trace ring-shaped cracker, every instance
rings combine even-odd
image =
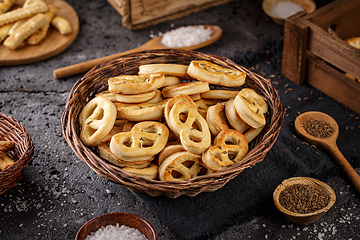
[[[166,99],[156,103],[151,103],[145,102],[137,104],[115,103],[116,108],[117,112],[117,118],[122,119],[124,119],[132,121],[143,121],[158,120],[163,118],[164,116],[164,108],[167,101]]]
[[[211,173],[212,171],[206,168],[206,167],[201,161],[201,156],[189,152],[183,151],[185,152],[180,152],[172,154],[165,159],[159,167],[159,179],[162,181],[179,181],[188,180],[195,177]]]
[[[200,94],[201,97],[207,99],[215,99],[224,100],[228,100],[232,98],[235,98],[239,91],[235,91],[225,90],[218,89],[214,90],[210,90],[206,92]]]
[[[89,146],[95,146],[99,145],[106,136],[111,130],[115,122],[116,118],[116,108],[114,104],[109,100],[104,97],[100,96],[94,98],[84,106],[82,110],[79,115],[79,123],[81,127],[80,138],[84,145]]]
[[[162,89],[162,93],[164,98],[170,98],[176,96],[180,94],[192,95],[208,91],[210,90],[209,83],[205,82],[197,81],[194,81],[190,82],[185,82],[174,85],[168,86]]]
[[[246,73],[238,70],[227,68],[221,66],[208,61],[200,60],[193,60],[190,64],[187,71],[188,75],[200,81],[208,82],[209,83],[219,85],[232,87],[244,85],[246,77]]]
[[[125,94],[117,93],[106,90],[106,91],[101,92],[96,94],[95,97],[98,96],[103,96],[113,102],[132,103],[139,103],[148,101],[154,98],[157,94],[157,93],[161,93],[160,90],[156,90],[148,92],[136,94]]]
[[[154,163],[152,163],[146,167],[142,168],[125,167],[122,169],[138,176],[145,178],[152,179],[156,179],[158,175],[158,165]]]
[[[147,65],[143,65],[139,66],[139,70],[138,74],[141,75],[145,75],[162,73],[166,76],[184,77],[188,77],[187,71],[188,67],[188,65],[176,64],[145,64]]]
[[[172,130],[175,134],[179,132],[180,141],[184,148],[188,151],[196,154],[200,154],[204,152],[208,149],[211,144],[211,134],[208,125],[206,121],[192,104],[186,101],[177,101],[173,106],[170,111],[169,116],[169,120],[168,125]],[[185,119],[181,118],[186,115]]]
[[[130,132],[125,132],[119,133],[115,135],[111,138],[110,144],[110,148],[113,153],[119,158],[130,161],[137,161],[146,160],[157,154],[165,147],[168,140],[169,132],[168,128],[163,124],[158,122],[152,121],[145,121],[136,124]]]
[[[154,156],[147,160],[139,161],[127,161],[119,158],[112,153],[109,146],[109,142],[104,142],[99,145],[98,144],[99,156],[102,158],[120,167],[142,168],[146,167],[151,164],[151,161],[155,158]]]
[[[254,129],[256,128],[251,128],[246,131],[243,133],[248,143],[249,143],[257,137],[261,132],[264,128],[266,126],[263,126],[258,128]]]
[[[213,106],[217,104],[223,102],[220,100],[216,100],[204,99],[200,99],[196,101],[195,102],[195,103],[197,107],[199,113],[205,118],[206,118],[207,111],[210,106]]]
[[[163,161],[169,156],[177,152],[186,151],[182,145],[180,144],[176,144],[174,145],[169,145],[167,146],[159,153],[158,158],[158,165],[160,166]]]
[[[264,106],[264,104],[260,104],[258,103],[264,101],[254,90],[250,89],[244,89],[239,92],[239,94],[235,97],[234,102],[234,106],[241,119],[249,125],[254,128],[258,128],[265,125],[266,121],[263,110],[267,111],[267,107],[266,102]],[[263,101],[259,101],[260,98]]]
[[[225,169],[230,166],[238,162],[247,154],[248,150],[248,143],[245,138],[243,134],[233,129],[228,129],[220,132],[216,137],[214,141],[214,146],[208,149],[202,156],[202,160],[206,166],[210,169],[214,171],[219,171]]]
[[[112,92],[120,93],[125,94],[136,94],[143,93],[155,90],[162,87],[165,83],[165,79],[164,74],[156,74],[152,75],[144,75],[140,76],[134,75],[122,75],[114,77],[108,79],[108,90]]]
[[[237,112],[234,106],[234,99],[231,99],[227,101],[225,105],[225,113],[228,121],[233,128],[241,133],[245,132],[250,126],[243,121]]]
[[[230,126],[227,119],[225,112],[225,104],[217,104],[209,107],[207,111],[206,119],[208,123],[211,133],[215,136],[217,136],[219,132],[223,130],[230,129]]]

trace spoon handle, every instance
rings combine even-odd
[[[119,53],[114,54],[99,58],[71,65],[65,67],[59,68],[53,71],[53,76],[58,79],[78,74],[85,72],[89,70],[93,67],[97,65],[101,64],[126,54],[137,52],[142,50],[146,50],[141,46],[136,48]]]
[[[335,142],[334,144],[328,145],[326,147],[329,153],[335,160],[339,166],[342,170],[347,176],[352,183],[354,185],[358,192],[360,192],[360,177],[354,169],[349,163],[338,148]]]

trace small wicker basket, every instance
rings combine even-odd
[[[65,110],[62,116],[62,124],[63,134],[69,145],[78,157],[82,160],[93,170],[99,175],[109,181],[125,186],[132,191],[137,192],[144,192],[152,196],[164,195],[173,198],[183,195],[190,196],[195,196],[202,192],[212,192],[222,187],[230,180],[234,178],[245,169],[250,167],[263,160],[266,155],[273,145],[279,135],[284,116],[284,109],[279,97],[278,93],[273,87],[270,81],[257,74],[250,71],[226,58],[199,52],[169,49],[165,50],[154,50],[126,55],[93,68],[78,81],[75,84],[71,90],[66,103]],[[222,66],[243,71],[247,73],[247,78],[245,86],[253,89],[263,97],[267,102],[269,106],[269,111],[266,116],[266,126],[260,135],[249,144],[249,151],[241,163],[239,162],[224,170],[207,175],[199,176],[189,180],[183,181],[166,181],[152,180],[136,176],[100,158],[97,154],[97,150],[84,146],[79,137],[80,130],[78,118],[80,112],[87,102],[91,100],[97,93],[108,89],[107,79],[113,76],[127,74],[138,74],[138,68],[140,65],[156,63],[189,64],[193,60],[206,60]],[[234,88],[238,90],[241,88]]]
[[[15,119],[0,112],[0,141],[11,141],[15,142],[15,148],[12,150],[5,153],[16,162],[14,164],[6,168],[2,171],[0,171],[0,194],[1,194],[17,185],[22,177],[22,170],[30,161],[33,155],[34,151],[34,146],[30,136],[26,129]]]

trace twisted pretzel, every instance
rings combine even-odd
[[[245,138],[244,135],[237,131],[232,129],[228,129],[220,132],[217,136],[214,141],[214,146],[208,149],[202,156],[202,160],[206,166],[214,171],[219,171],[224,169],[238,162],[247,154],[248,150],[248,143]]]
[[[219,65],[206,61],[197,61],[193,60],[190,64],[188,68],[187,73],[192,77],[200,81],[204,81],[213,84],[232,87],[236,86],[240,86],[244,84],[246,77],[246,73],[241,71],[223,67]]]
[[[137,104],[115,103],[116,108],[117,112],[117,118],[124,119],[132,121],[141,121],[158,120],[163,118],[164,116],[164,108],[167,101],[168,100],[163,100],[157,103],[151,103],[145,102]]]
[[[151,163],[151,164],[143,168],[125,167],[122,169],[136,175],[142,177],[150,179],[156,179],[158,174],[158,165],[154,163]]]
[[[165,78],[163,74],[155,74],[153,75],[144,75],[140,76],[134,75],[123,75],[110,78],[108,80],[109,87],[108,88],[109,91],[118,93],[127,94],[136,94],[143,93],[155,90],[161,87],[165,84]]]
[[[134,94],[122,94],[108,91],[108,90],[105,91],[101,92],[96,94],[95,97],[98,96],[103,96],[113,102],[133,103],[136,103],[145,102],[152,99],[159,93],[161,93],[160,90],[156,90],[144,93]]]
[[[206,119],[208,123],[211,133],[215,136],[217,136],[219,132],[223,130],[230,129],[230,128],[225,112],[225,104],[217,104],[209,107],[207,111]]]
[[[174,133],[179,135],[181,143],[186,150],[193,153],[198,154],[202,153],[208,149],[211,143],[211,134],[208,125],[206,121],[200,114],[197,110],[197,108],[193,106],[193,104],[183,100],[180,100],[174,104],[170,111],[168,116],[169,120],[168,124]],[[180,116],[186,116],[185,120]]]
[[[234,106],[234,99],[231,99],[227,101],[225,105],[225,113],[228,120],[228,121],[233,128],[241,133],[242,133],[247,130],[250,126],[244,122],[237,112]]]
[[[159,167],[159,179],[162,181],[181,181],[190,179],[194,177],[211,173],[212,171],[206,168],[206,167],[201,161],[201,156],[186,151],[184,152],[178,152],[170,155],[163,161]]]
[[[240,91],[234,100],[234,106],[241,119],[249,125],[254,128],[258,128],[265,125],[266,121],[264,115],[267,111],[267,105],[265,101],[253,90],[248,88],[245,88]]]
[[[162,89],[162,93],[164,98],[169,98],[182,94],[192,95],[208,91],[210,90],[209,85],[209,83],[205,82],[198,81],[195,81],[191,82],[185,82],[173,85],[168,86]]]
[[[158,122],[148,121],[138,123],[134,126],[130,132],[124,132],[116,134],[111,138],[110,144],[110,148],[114,155],[124,160],[131,161],[139,161],[146,160],[152,157],[161,151],[166,145],[168,138],[169,134],[169,130],[165,125]]]
[[[88,146],[98,146],[101,142],[111,130],[115,122],[116,118],[116,110],[115,106],[111,101],[104,97],[100,96],[96,97],[86,104],[82,110],[79,115],[79,122],[81,127],[80,138],[83,143]]]

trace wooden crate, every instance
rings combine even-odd
[[[167,1],[159,0],[107,0],[110,4],[122,17],[122,25],[132,30],[136,30],[141,29],[167,21],[183,17],[192,13],[201,11],[206,9],[212,7],[232,1],[233,0],[165,0]]]
[[[345,75],[346,73],[360,80],[360,50],[343,41],[351,37],[356,37],[360,36],[360,0],[337,0],[309,14],[302,12],[292,16],[285,21],[284,32],[284,42],[282,70],[284,76],[298,84],[306,82],[355,112],[360,115],[360,83],[356,80],[351,79]]]

